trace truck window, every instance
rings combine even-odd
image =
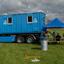
[[[7,21],[7,23],[12,23],[12,18],[10,16]]]
[[[32,16],[28,16],[28,21],[29,23],[32,22]]]

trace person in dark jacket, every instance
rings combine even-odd
[[[56,36],[56,40],[59,44],[60,43],[61,37],[59,33],[58,32]]]
[[[62,36],[63,38],[63,42],[64,40],[64,32]]]

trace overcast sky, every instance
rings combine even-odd
[[[57,16],[55,15],[63,17],[64,15],[64,0],[0,0],[0,14],[7,13],[21,12],[32,12],[41,10],[45,12],[46,14],[47,12],[47,15]]]

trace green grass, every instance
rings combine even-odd
[[[48,45],[48,51],[44,51],[40,49],[40,45],[32,44],[14,44],[8,43],[10,44],[4,43],[0,43],[0,64],[64,64],[64,45]],[[40,59],[40,62],[31,62],[32,58],[33,59],[36,58]]]

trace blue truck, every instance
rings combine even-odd
[[[35,12],[31,13],[24,13],[12,14],[4,15],[0,15],[0,42],[20,42],[18,43],[24,42],[28,42],[29,43],[39,39],[41,32],[45,31],[45,13],[41,12]]]

